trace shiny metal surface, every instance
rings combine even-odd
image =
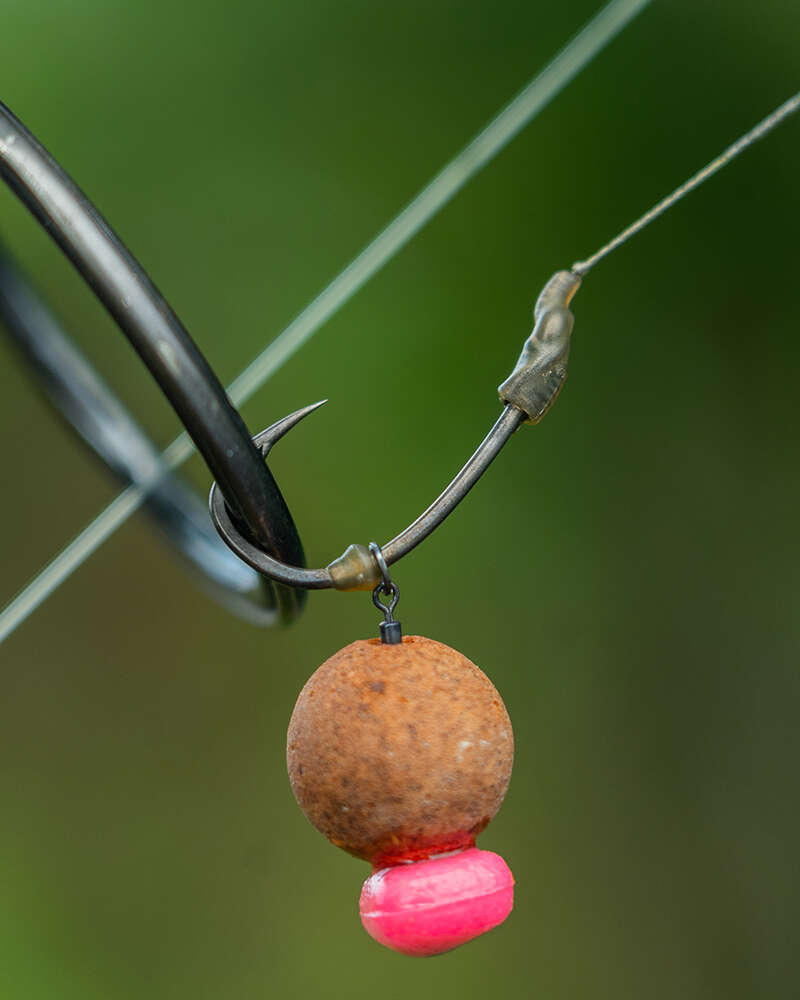
[[[156,287],[97,210],[39,142],[5,105],[0,104],[0,175],[69,258],[120,327],[160,385],[222,489],[241,529],[263,548],[298,566],[304,564],[304,554],[297,531],[278,487],[252,443],[247,428],[192,339]],[[276,598],[284,621],[296,616],[302,605],[303,595],[290,591],[277,591]]]
[[[263,574],[290,587],[313,589],[337,588],[341,590],[371,589],[383,578],[377,562],[365,546],[351,545],[344,556],[324,568],[310,569],[286,564],[264,552],[239,531],[221,493],[214,484],[211,489],[210,506],[213,520],[222,538],[243,560]],[[516,407],[507,405],[486,437],[467,462],[434,502],[410,525],[381,548],[384,560],[389,565],[396,562],[424,540],[455,508],[479,479],[517,428],[525,421],[526,415]],[[254,440],[266,458],[273,445],[297,423],[321,404],[316,403],[297,411],[258,434]]]
[[[581,283],[581,278],[570,271],[559,271],[551,277],[538,297],[534,312],[534,328],[511,375],[501,385],[498,391],[505,408],[487,435],[463,467],[437,498],[414,522],[383,546],[354,544],[322,570],[290,565],[274,557],[243,536],[216,485],[212,487],[210,502],[212,518],[223,539],[243,560],[263,574],[291,587],[314,589],[333,587],[342,590],[370,589],[380,582],[385,588],[390,564],[395,563],[414,548],[445,520],[480,478],[521,423],[537,423],[553,404],[566,378],[571,334],[575,320],[568,305]],[[319,404],[315,404],[294,413],[268,428],[254,439],[265,458],[276,441]]]
[[[264,579],[225,547],[214,530],[202,500],[165,466],[159,451],[65,333],[57,319],[0,244],[0,326],[6,330],[23,358],[27,361],[49,400],[92,450],[121,482],[146,488],[145,509],[175,548],[204,576],[204,585],[219,603],[246,620],[259,625],[272,625],[279,616],[273,588],[264,585]]]

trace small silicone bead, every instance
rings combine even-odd
[[[363,885],[359,906],[362,923],[371,937],[391,949],[410,956],[432,956],[452,949],[488,931],[504,921],[512,909],[514,880],[511,871],[499,855],[475,847],[451,855],[394,866],[375,871]]]

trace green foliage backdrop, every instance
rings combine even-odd
[[[315,594],[296,628],[260,633],[210,603],[139,517],[130,523],[0,649],[0,995],[11,1000],[364,997],[706,1000],[796,995],[800,603],[797,236],[800,122],[793,120],[592,273],[578,295],[570,379],[554,410],[537,429],[523,429],[451,522],[397,568],[405,628],[455,645],[485,669],[504,695],[517,733],[517,762],[507,803],[481,842],[506,856],[518,879],[517,910],[504,928],[442,959],[412,962],[379,949],[360,930],[355,902],[367,867],[323,842],[295,807],[284,771],[285,724],[303,681],[333,650],[377,627],[367,595]],[[554,4],[493,0],[370,3],[137,0],[6,0],[0,11],[3,99],[32,127],[105,213],[166,294],[224,381],[231,379],[593,12],[593,0]],[[275,452],[274,468],[299,521],[311,564],[326,563],[352,541],[386,540],[428,503],[485,432],[498,410],[494,389],[517,358],[537,292],[552,271],[585,256],[796,89],[800,23],[795,0],[696,2],[656,2],[244,409],[252,431],[323,395],[332,401]],[[7,343],[0,341],[1,599],[7,599],[114,494],[115,486],[42,402]],[[86,351],[160,442],[170,441],[178,424],[118,332],[49,241],[5,190],[0,193],[2,231]],[[188,474],[205,491],[209,475],[197,460]]]

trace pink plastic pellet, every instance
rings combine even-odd
[[[398,865],[376,871],[364,883],[360,899],[360,916],[365,929],[375,940],[394,950],[410,956],[432,956],[452,949],[501,924],[512,910],[514,881],[511,871],[499,855],[473,847],[451,855]]]

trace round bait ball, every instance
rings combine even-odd
[[[472,848],[449,856],[378,870],[364,882],[360,900],[360,916],[365,929],[378,942],[394,950],[410,956],[432,956],[452,949],[495,927],[504,921],[512,910],[514,881],[511,871],[500,856],[491,852]]]
[[[383,645],[378,639],[356,641],[335,654],[312,675],[299,696],[289,725],[287,755],[290,782],[300,807],[313,825],[337,846],[380,867],[469,846],[497,812],[508,787],[513,759],[513,736],[510,721],[500,695],[483,672],[459,652],[428,638],[410,635],[397,645]]]

